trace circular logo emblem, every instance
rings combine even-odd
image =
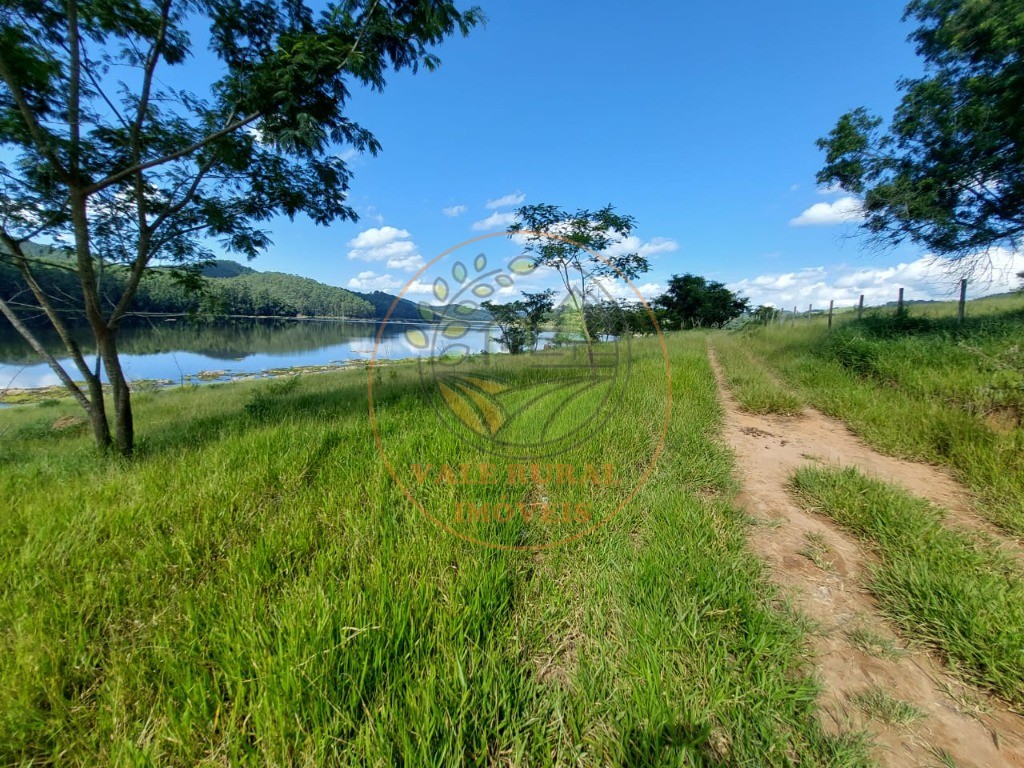
[[[429,262],[401,291],[379,329],[370,368],[370,415],[379,449],[392,476],[409,500],[437,525],[465,539],[500,548],[536,549],[579,538],[610,520],[631,500],[658,459],[667,429],[670,401],[668,356],[656,322],[641,294],[597,253],[585,252],[592,269],[553,269],[521,250],[501,232],[465,241]],[[415,372],[384,356],[384,339],[398,339],[406,357],[414,357]],[[655,413],[634,410],[651,388],[659,405]],[[638,316],[652,338],[636,340]],[[385,384],[382,367],[399,366]],[[608,440],[619,440],[615,451],[601,450]],[[634,451],[622,443],[635,436]],[[522,233],[559,240],[557,235]]]

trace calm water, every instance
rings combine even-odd
[[[119,337],[122,364],[129,379],[163,379],[179,382],[202,373],[224,372],[224,376],[263,372],[269,369],[340,363],[352,360],[370,360],[380,324],[337,321],[285,320],[236,320],[213,323],[194,323],[186,321],[137,320],[122,328]],[[57,378],[6,321],[0,319],[0,388],[32,388],[59,384]],[[442,353],[444,348],[420,350],[405,342],[404,331],[409,327],[388,323],[376,357],[392,359]],[[459,340],[460,352],[499,351],[489,340],[490,331],[481,325]],[[74,379],[82,378],[67,359],[56,336],[39,331],[39,335],[49,352],[61,360]],[[79,334],[83,350],[90,350],[88,332]],[[423,324],[422,329],[432,338],[436,327]],[[95,360],[94,354],[86,356],[91,365]]]

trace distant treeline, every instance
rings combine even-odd
[[[234,262],[217,261],[211,265],[195,287],[188,287],[179,275],[170,270],[152,269],[144,276],[131,309],[137,313],[278,316],[374,318],[377,314],[374,304],[349,291],[320,283],[312,279],[272,272],[257,272]],[[82,312],[81,291],[77,275],[62,265],[60,258],[33,263],[33,271],[39,284],[61,311],[73,314]],[[30,308],[38,305],[20,273],[12,264],[0,260],[0,295],[16,306]],[[108,266],[100,277],[100,294],[111,308],[123,291],[127,273],[124,268]]]

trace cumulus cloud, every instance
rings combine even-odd
[[[442,212],[445,216],[453,218],[459,216],[469,210],[467,205],[458,204],[443,208]]]
[[[499,208],[519,205],[525,201],[525,194],[519,192],[515,192],[492,200],[488,200],[485,207],[491,210]]]
[[[830,203],[816,203],[805,210],[798,216],[790,220],[790,226],[813,226],[832,225],[856,221],[863,218],[862,202],[854,196],[844,196]]]
[[[410,281],[388,274],[378,274],[371,270],[359,272],[357,277],[351,278],[345,286],[351,290],[365,292],[381,291],[392,293],[397,293],[406,287],[405,295],[412,294],[431,294],[432,286],[419,280]]]
[[[663,253],[676,252],[679,248],[678,243],[670,238],[656,237],[644,242],[634,234],[623,238],[618,238],[616,242],[606,249],[604,255],[615,256],[635,252],[640,256],[646,258]]]
[[[602,299],[624,299],[630,302],[635,302],[639,300],[637,292],[646,300],[650,300],[665,293],[667,286],[658,282],[639,283],[635,282],[631,286],[622,280],[602,278],[595,278],[594,283],[596,284],[598,297]]]
[[[417,270],[425,263],[408,231],[390,226],[383,226],[364,230],[348,242],[349,248],[348,259],[372,262],[385,262],[388,269]]]
[[[495,212],[484,219],[474,222],[470,227],[475,231],[488,231],[505,229],[517,219],[513,212]]]
[[[955,263],[928,255],[915,260],[879,268],[811,267],[785,273],[763,275],[729,284],[730,289],[749,297],[753,305],[764,304],[789,309],[796,305],[803,312],[809,303],[817,307],[827,307],[830,299],[838,306],[854,306],[863,293],[866,306],[881,305],[895,300],[902,286],[906,300],[947,300],[953,298],[958,286],[958,276]],[[986,254],[990,269],[969,284],[969,297],[1014,290],[1019,282],[1015,275],[1024,265],[1024,255],[996,247]]]

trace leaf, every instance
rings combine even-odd
[[[414,328],[405,330],[405,337],[407,342],[416,349],[426,350],[429,345],[428,340],[423,331],[417,328]]]
[[[458,339],[464,337],[469,330],[469,327],[467,323],[460,321],[452,321],[454,322],[447,323],[442,332],[445,337],[451,339]]]
[[[440,301],[445,301],[449,294],[449,288],[447,283],[444,279],[439,277],[435,281],[433,289],[434,296]]]
[[[537,268],[535,261],[531,258],[520,256],[513,260],[509,266],[510,270],[515,274],[524,275],[531,273]]]

